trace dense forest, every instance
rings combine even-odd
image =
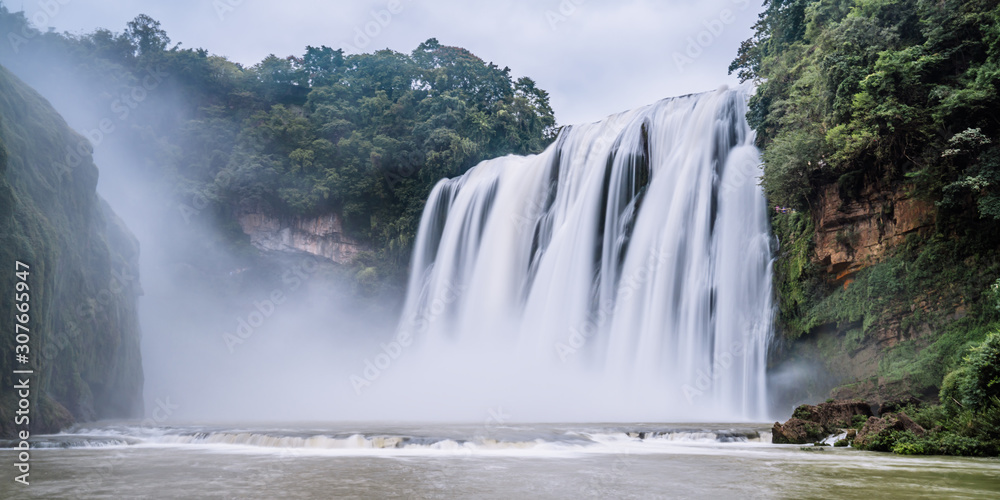
[[[909,408],[908,413],[933,432],[921,438],[906,430],[869,447],[906,453],[996,454],[1000,448],[1000,299],[1000,49],[1000,7],[997,1],[905,0],[767,0],[753,37],[744,43],[729,70],[759,85],[747,115],[764,151],[763,186],[771,203],[798,210],[773,215],[773,225],[781,247],[775,275],[780,301],[779,321],[787,357],[800,356],[830,367],[874,364],[867,374],[843,380],[834,395],[910,401],[940,401],[941,405]],[[888,243],[892,226],[911,214],[914,220],[930,221],[927,226],[901,233],[898,242]],[[847,254],[841,266],[816,258],[820,245],[827,254]],[[821,239],[834,217],[845,221],[831,238]]]
[[[201,49],[187,49],[173,43],[158,21],[140,14],[119,33],[101,29],[84,36],[37,31],[21,13],[0,6],[0,29],[11,35],[0,51],[4,64],[20,74],[35,75],[31,83],[59,97],[75,86],[83,90],[73,104],[87,108],[96,119],[92,130],[84,134],[95,147],[110,139],[129,146],[135,172],[156,180],[176,206],[180,225],[195,217],[208,220],[225,235],[219,244],[247,240],[234,221],[240,212],[259,211],[282,217],[336,213],[343,217],[346,232],[375,249],[356,258],[359,280],[402,283],[423,204],[433,184],[442,178],[457,176],[484,159],[506,155],[538,153],[554,138],[555,122],[547,94],[529,78],[513,78],[510,69],[485,62],[465,49],[443,45],[432,38],[408,54],[388,50],[350,55],[329,47],[306,47],[302,56],[270,57],[248,68]]]

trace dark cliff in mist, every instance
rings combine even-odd
[[[47,101],[4,68],[0,67],[0,257],[2,267],[0,316],[8,319],[0,347],[0,382],[4,388],[0,408],[0,436],[12,435],[14,416],[6,414],[17,408],[13,370],[31,368],[36,372],[31,379],[31,427],[34,432],[53,432],[75,421],[139,416],[142,411],[143,374],[140,356],[140,333],[136,303],[141,290],[138,278],[139,243],[96,192],[98,169],[94,164],[89,143],[72,130]],[[21,365],[15,358],[15,265],[19,261],[29,265],[30,329],[29,364]]]

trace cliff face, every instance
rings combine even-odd
[[[289,219],[283,219],[260,212],[252,212],[239,215],[238,220],[245,234],[249,235],[253,245],[262,250],[285,252],[301,252],[328,259],[340,264],[350,264],[353,259],[364,247],[344,234],[342,219],[338,214],[333,213],[305,218],[296,217]]]
[[[954,359],[960,359],[968,342],[977,336],[968,300],[974,291],[988,288],[977,267],[991,258],[987,255],[956,260],[948,238],[935,237],[937,209],[933,202],[912,198],[907,184],[885,190],[869,184],[857,197],[842,197],[836,184],[821,188],[808,214],[775,214],[775,229],[782,244],[776,276],[783,302],[796,304],[783,310],[784,341],[779,347],[772,366],[778,371],[788,366],[809,374],[809,379],[797,387],[780,387],[789,399],[781,404],[821,400],[831,397],[840,399],[861,398],[876,402],[912,397],[935,400],[941,379]]]
[[[841,197],[838,185],[827,185],[819,196],[812,215],[816,227],[814,260],[835,280],[849,283],[851,277],[860,270],[882,261],[884,256],[904,241],[907,235],[917,232],[926,237],[934,228],[934,206],[931,202],[910,198],[905,187],[882,193],[871,184],[856,198],[846,200]]]
[[[14,369],[32,369],[30,426],[33,432],[55,432],[75,421],[141,416],[143,375],[140,357],[140,338],[136,302],[141,292],[138,279],[138,242],[96,192],[98,174],[88,142],[72,130],[41,96],[34,92],[4,68],[0,67],[0,226],[0,287],[6,295],[0,306],[0,317],[14,318],[15,261],[29,265],[30,309],[29,364],[15,364],[15,335],[5,334],[0,342],[0,381],[6,389],[14,386]],[[12,411],[18,406],[11,391],[4,390],[0,403],[0,436],[10,436],[14,432]]]

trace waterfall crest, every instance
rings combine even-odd
[[[545,152],[531,157],[509,156],[483,162],[460,177],[441,181],[431,192],[420,224],[400,331],[412,336],[418,360],[426,368],[456,363],[449,376],[436,380],[436,386],[469,384],[486,393],[497,388],[499,402],[514,408],[522,400],[568,408],[590,400],[598,418],[698,420],[751,420],[766,417],[766,352],[772,333],[771,249],[766,202],[758,182],[760,158],[745,118],[747,91],[722,89],[715,92],[669,99],[592,124],[567,127]]]

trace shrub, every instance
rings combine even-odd
[[[965,359],[965,363],[968,369],[967,393],[963,395],[973,406],[975,410],[984,409],[992,397],[1000,397],[1000,332],[994,332],[981,344],[971,349],[970,353]]]
[[[997,454],[997,448],[996,443],[992,443],[984,440],[962,435],[952,432],[940,432],[935,437],[935,449],[933,454],[963,456],[992,456]]]
[[[859,430],[864,426],[868,419],[868,417],[861,415],[854,415],[852,418],[852,427]]]
[[[893,446],[892,451],[897,454],[904,455],[923,455],[928,454],[923,442],[898,442]]]
[[[1000,396],[1000,333],[993,332],[983,342],[971,349],[959,368],[951,372],[944,378],[939,396],[943,405],[953,412],[962,409],[973,411],[978,411],[986,408],[991,398]]]

